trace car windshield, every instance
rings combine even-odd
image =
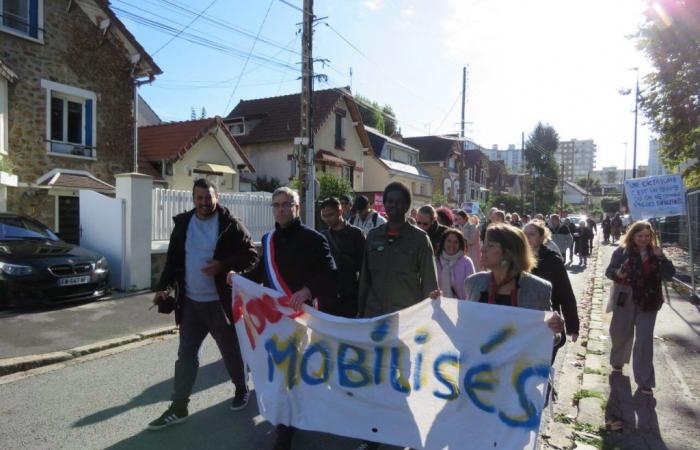
[[[40,223],[36,221],[19,217],[6,217],[0,219],[0,240],[24,240],[29,239],[58,241],[59,239],[52,231]]]

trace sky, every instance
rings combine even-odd
[[[352,92],[393,107],[403,136],[458,133],[461,116],[462,68],[467,66],[466,113],[466,136],[485,148],[520,145],[522,131],[526,138],[539,121],[554,126],[561,140],[592,139],[597,143],[597,167],[632,165],[634,125],[634,95],[620,95],[619,89],[634,89],[638,67],[640,78],[652,68],[631,37],[642,20],[645,0],[314,0],[314,13],[319,19],[314,32],[314,58],[328,60],[315,65],[316,73],[327,74],[327,82],[316,82],[316,89],[351,86]],[[143,86],[139,92],[164,121],[189,120],[192,108],[205,108],[207,116],[228,114],[240,100],[299,93],[301,0],[111,0],[112,8],[164,72],[150,85]],[[641,113],[639,117],[637,165],[647,165],[650,132]]]

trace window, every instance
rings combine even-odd
[[[456,167],[456,159],[454,158],[450,158],[448,162],[448,168],[454,170]]]
[[[36,39],[40,38],[41,25],[42,5],[41,0],[0,0],[0,9],[2,16],[0,23],[0,29],[9,33]]]
[[[335,114],[335,148],[342,149],[345,147],[345,140],[342,132],[343,116],[339,114]]]
[[[443,182],[443,194],[447,199],[451,198],[451,192],[450,194],[452,184],[450,179],[449,178],[445,178]]]
[[[419,191],[421,195],[426,195],[426,188],[425,184],[421,183],[420,186],[420,191]]]
[[[8,154],[8,99],[7,80],[0,76],[0,154]]]
[[[233,136],[240,136],[245,135],[246,129],[244,120],[239,121],[230,122],[229,129]]]
[[[42,80],[42,87],[47,89],[47,145],[49,153],[53,154],[80,157],[95,159],[95,134],[96,130],[95,119],[95,94],[88,91],[48,81]]]
[[[343,166],[341,169],[341,174],[342,178],[348,180],[351,186],[353,186],[354,185],[353,180],[353,168],[348,166]]]

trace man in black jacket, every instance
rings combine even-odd
[[[358,313],[358,297],[359,275],[363,262],[365,242],[365,237],[360,229],[347,223],[343,218],[341,204],[336,198],[331,197],[322,202],[320,208],[322,220],[329,227],[322,232],[328,241],[330,246],[331,252],[338,268],[338,297],[339,303],[337,308],[333,313],[342,317],[355,318]]]
[[[438,245],[444,232],[448,230],[448,227],[441,224],[437,221],[437,214],[435,209],[430,205],[425,205],[418,210],[416,221],[418,227],[427,233],[432,245],[435,254],[439,253]]]
[[[296,309],[301,309],[304,303],[311,304],[314,299],[317,301],[319,310],[332,314],[337,307],[337,269],[327,241],[322,234],[303,225],[299,219],[300,205],[298,193],[287,187],[282,187],[275,190],[272,197],[272,207],[276,228],[263,239],[263,257],[257,266],[243,275],[255,282],[261,283],[266,287],[279,290],[286,288],[290,299],[290,306]],[[276,440],[274,446],[275,450],[290,449],[295,430],[292,426],[278,425]],[[275,280],[270,279],[266,266],[274,273],[278,274],[284,282],[284,286],[279,286]],[[274,261],[266,249],[268,245],[274,250]]]
[[[175,365],[174,388],[171,405],[163,415],[148,425],[149,429],[159,429],[184,421],[188,415],[187,407],[199,365],[198,352],[205,337],[210,333],[216,342],[230,376],[235,386],[235,395],[231,404],[231,410],[239,410],[246,406],[249,394],[245,383],[245,373],[237,338],[231,319],[231,290],[226,284],[226,274],[230,271],[247,271],[256,264],[258,259],[251,237],[245,226],[233,217],[227,209],[218,204],[216,188],[205,179],[199,179],[194,183],[193,192],[194,209],[174,217],[175,226],[171,235],[166,261],[153,302],[160,305],[166,301],[170,287],[176,289],[175,318],[180,328],[180,338],[177,361]]]

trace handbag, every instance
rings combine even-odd
[[[614,282],[610,290],[610,293],[606,307],[606,313],[612,312],[615,308],[624,306],[625,303],[632,301],[632,288],[631,286],[616,282]]]

